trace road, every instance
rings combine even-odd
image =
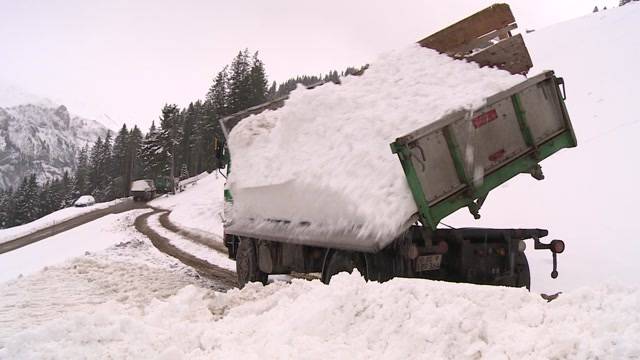
[[[36,242],[46,238],[63,232],[110,214],[117,214],[135,209],[148,208],[147,204],[143,202],[135,202],[131,199],[126,199],[121,202],[108,208],[98,209],[37,231],[33,233],[19,237],[13,240],[0,244],[0,254],[11,251]]]
[[[217,251],[226,255],[226,248],[217,249],[212,241],[208,241],[199,235],[195,237],[171,224],[168,220],[168,216],[169,212],[165,210],[155,209],[153,212],[146,213],[137,217],[134,224],[137,231],[147,236],[155,247],[164,253],[177,259],[186,265],[195,269],[201,276],[216,280],[227,288],[232,288],[237,287],[237,278],[236,273],[230,270],[222,268],[181,250],[170,243],[169,239],[162,236],[155,231],[149,226],[147,221],[149,217],[158,213],[163,213],[160,218],[161,224],[165,229],[181,235],[192,241],[200,243],[213,249],[211,251]]]

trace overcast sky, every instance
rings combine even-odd
[[[342,0],[307,1],[295,0],[176,1],[140,0],[133,1],[49,0],[0,0],[0,81],[16,85],[25,90],[67,105],[70,111],[89,117],[110,117],[114,122],[109,126],[118,127],[123,123],[141,125],[145,131],[153,119],[157,119],[163,103],[176,103],[181,106],[204,97],[213,76],[243,48],[259,51],[266,66],[270,81],[283,81],[294,75],[323,73],[329,70],[365,64],[378,53],[414,42],[489,5],[491,1],[468,0],[422,1]],[[595,5],[614,7],[618,1],[592,0],[523,0],[510,3],[521,29],[536,29],[590,13]]]

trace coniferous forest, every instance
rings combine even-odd
[[[78,154],[76,168],[73,173],[65,173],[63,177],[43,184],[37,183],[35,174],[25,177],[16,188],[0,189],[0,229],[24,224],[58,210],[72,205],[77,198],[83,195],[92,195],[98,203],[128,196],[131,182],[138,179],[153,179],[162,184],[162,179],[170,179],[172,164],[174,177],[185,178],[207,171],[212,171],[224,167],[223,152],[225,140],[218,121],[222,117],[285,95],[294,90],[298,83],[309,85],[330,81],[337,82],[340,76],[356,73],[359,69],[349,68],[341,72],[331,70],[327,75],[297,76],[277,85],[276,81],[269,85],[264,63],[260,60],[257,52],[251,53],[246,49],[239,52],[231,62],[215,75],[204,100],[196,100],[183,109],[174,104],[165,104],[160,111],[160,116],[145,133],[136,126],[129,128],[124,124],[116,134],[109,133],[103,138],[98,138],[92,146],[83,148]]]

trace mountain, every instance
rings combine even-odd
[[[36,103],[0,107],[0,188],[17,187],[22,177],[35,172],[40,183],[63,175],[65,170],[70,172],[75,168],[77,155],[80,149],[87,144],[93,143],[97,137],[106,135],[107,128],[95,121],[72,115],[64,105],[56,106],[48,100],[35,102],[34,98],[19,92],[10,93],[15,101],[33,101]],[[3,105],[12,102],[3,100]]]

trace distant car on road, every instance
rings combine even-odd
[[[156,193],[156,188],[153,180],[144,179],[142,180],[137,180],[132,182],[131,187],[130,193],[133,197],[133,201],[148,201],[153,199]]]
[[[74,202],[74,207],[84,207],[91,206],[95,204],[95,200],[93,196],[88,195],[84,195],[80,197]]]

